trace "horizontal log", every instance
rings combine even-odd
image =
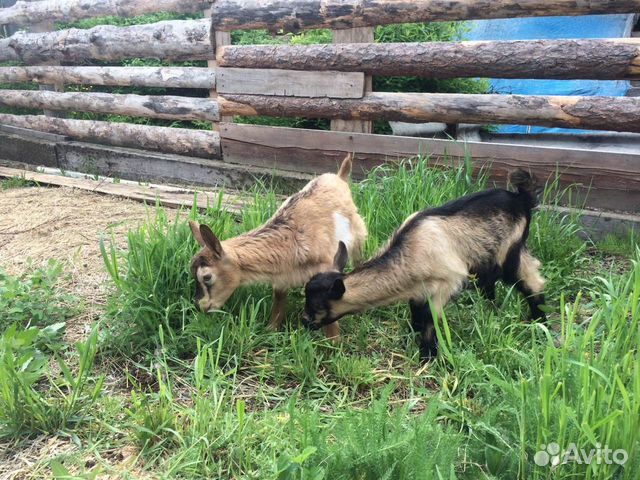
[[[181,1],[177,0],[97,0],[92,1],[82,0],[44,0],[35,2],[29,1],[18,1],[12,6],[0,10],[0,24],[13,24],[22,26],[44,22],[61,21],[69,22],[91,17],[108,16],[130,17],[137,15],[159,12],[196,13],[210,7],[210,0]]]
[[[176,96],[150,96],[130,94],[117,94],[90,92],[64,92],[21,90],[0,90],[0,105],[13,107],[47,109],[61,111],[76,111],[137,116],[152,118],[183,120],[198,120],[219,121],[218,103],[208,99]]]
[[[287,32],[318,28],[342,29],[400,23],[545,16],[632,13],[640,12],[640,0],[591,0],[587,1],[565,0],[216,0],[212,7],[212,25],[217,30],[256,29],[283,30]]]
[[[221,46],[217,51],[217,61],[220,66],[229,67],[356,72],[364,72],[371,75],[414,76],[433,78],[485,77],[494,78],[567,79],[640,79],[640,38],[618,39],[495,41],[375,44],[336,44],[300,46],[283,45]]]
[[[131,124],[124,123],[54,118],[38,115],[20,115],[0,114],[0,124],[10,125],[30,129],[71,137],[76,140],[81,140],[108,145],[152,150],[181,155],[189,155],[205,158],[216,158],[220,156],[220,138],[217,132]]]
[[[447,167],[463,164],[466,157],[470,157],[475,168],[486,168],[495,180],[505,182],[509,172],[519,167],[526,168],[536,175],[540,182],[554,179],[559,172],[562,186],[580,185],[586,206],[640,212],[640,152],[630,153],[591,150],[584,148],[572,148],[544,147],[477,142],[462,143],[454,141],[384,135],[379,135],[222,123],[220,129],[223,157],[226,162],[317,174],[335,171],[337,165],[346,153],[354,153],[354,176],[362,178],[363,172],[387,162],[421,155],[428,158],[431,165]]]
[[[17,32],[10,37],[0,40],[0,61],[16,61],[28,64],[36,64],[54,61],[76,63],[89,59],[114,61],[129,58],[152,58],[177,61],[188,60],[204,60],[213,56],[213,52],[209,39],[210,22],[206,19],[200,20],[180,20],[159,22],[151,24],[122,27],[103,25],[88,29],[72,29],[41,33]]]
[[[336,118],[348,120],[374,120],[378,119],[416,123],[431,122],[489,124],[510,124],[589,129],[631,132],[640,132],[640,98],[619,97],[497,95],[395,93],[371,93],[358,100],[346,99],[338,100],[322,98],[303,98],[245,95],[226,95],[218,97],[220,115],[263,115],[279,117]]]
[[[58,83],[70,85],[99,85],[122,86],[174,88],[211,89],[215,88],[215,70],[201,67],[100,67],[80,66],[76,67],[68,66],[32,66],[30,67],[0,67],[0,83],[34,82],[41,84],[47,84]]]
[[[362,98],[364,93],[365,81],[363,73],[351,72],[311,72],[268,69],[242,68],[217,68],[218,77],[217,90],[219,94],[235,93],[244,94],[277,95],[303,97],[354,98]]]

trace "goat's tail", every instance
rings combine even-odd
[[[537,205],[537,191],[536,180],[534,176],[528,172],[522,169],[518,169],[509,173],[509,182],[515,189],[519,195],[527,196],[533,206]]]
[[[352,164],[353,156],[352,154],[348,154],[343,161],[341,165],[337,174],[343,181],[348,182],[349,176],[351,172],[352,168]]]

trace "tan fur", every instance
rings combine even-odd
[[[498,238],[502,240],[497,247],[496,261],[503,266],[509,249],[521,239],[527,222],[523,219],[515,226],[504,217],[496,217],[487,222],[480,222],[468,217],[443,217],[433,216],[425,219],[415,228],[409,230],[400,255],[382,271],[371,267],[361,273],[357,270],[344,278],[346,291],[342,299],[331,302],[332,313],[337,316],[402,301],[430,299],[435,309],[440,311],[454,295],[471,279],[467,259],[474,259]],[[523,254],[519,277],[532,287],[536,286],[535,292],[541,292],[544,282],[538,271],[540,263],[527,252]],[[405,221],[404,225],[411,220],[412,216]],[[388,248],[384,247],[381,253]]]
[[[518,276],[530,289],[534,295],[541,294],[544,290],[545,282],[539,271],[541,264],[539,260],[534,257],[524,248],[521,253],[518,272]]]
[[[237,287],[254,283],[267,283],[273,286],[275,294],[270,326],[278,329],[284,317],[284,296],[289,288],[301,286],[317,273],[331,269],[335,252],[341,237],[335,215],[338,214],[350,238],[347,247],[351,256],[359,258],[367,234],[366,227],[355,206],[347,180],[351,166],[351,155],[342,164],[338,174],[324,174],[311,181],[297,194],[288,198],[268,222],[253,231],[220,242],[222,254],[216,255],[215,250],[206,241],[197,225],[192,225],[193,236],[204,247],[192,260],[192,274],[203,290],[204,296],[198,304],[203,311],[221,308]],[[210,289],[203,283],[207,274],[212,276],[213,284]],[[328,336],[337,337],[338,326],[328,329]]]

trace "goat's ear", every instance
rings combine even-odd
[[[344,279],[338,278],[334,280],[334,281],[331,287],[329,295],[330,299],[334,300],[338,300],[342,298],[346,290],[343,280]]]
[[[221,243],[217,237],[207,225],[200,225],[199,230],[205,245],[220,259],[223,255],[223,251]]]
[[[343,272],[345,268],[348,261],[348,253],[347,248],[344,242],[340,241],[339,243],[338,250],[334,257],[333,263],[335,268],[340,272]]]
[[[198,244],[202,247],[205,247],[205,243],[202,237],[200,230],[200,226],[197,222],[193,221],[189,221],[189,225],[193,235]]]

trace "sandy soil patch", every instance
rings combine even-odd
[[[44,265],[52,258],[63,263],[65,276],[63,286],[83,301],[85,308],[81,315],[68,321],[66,331],[66,340],[73,341],[84,337],[105,299],[108,285],[108,280],[100,252],[99,241],[101,237],[108,238],[112,235],[120,246],[126,246],[126,232],[137,226],[149,215],[153,215],[153,209],[134,201],[67,188],[32,187],[0,191],[0,267],[12,274],[19,274],[27,270],[30,264],[36,267]]]

